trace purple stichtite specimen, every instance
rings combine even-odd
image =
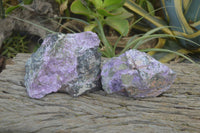
[[[160,95],[160,94],[169,89],[174,80],[176,76],[176,74],[169,68],[165,65],[159,62],[150,56],[143,52],[137,51],[139,50],[129,50],[123,54],[118,57],[116,57],[112,58],[103,65],[101,74],[102,78],[102,84],[103,88],[106,92],[110,94],[112,93],[116,93],[136,98],[153,97]]]
[[[25,85],[27,89],[28,95],[33,98],[41,98],[50,93],[59,91],[63,91],[68,93],[73,96],[78,96],[87,91],[90,90],[98,89],[100,85],[100,72],[101,56],[97,51],[100,41],[98,37],[95,33],[91,32],[85,32],[81,33],[71,34],[64,35],[66,34],[52,34],[46,37],[43,42],[41,46],[28,60],[26,66]]]

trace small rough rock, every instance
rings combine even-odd
[[[43,42],[41,46],[28,60],[26,64],[25,86],[26,86],[28,94],[31,98],[41,98],[50,93],[59,91],[66,92],[73,96],[78,96],[89,90],[95,90],[99,88],[100,84],[100,74],[101,54],[97,51],[100,41],[98,37],[95,33],[91,32],[81,32],[83,33],[69,34],[51,34],[46,37]]]
[[[176,76],[175,72],[173,72],[170,68],[163,64],[159,62],[150,56],[143,52],[141,52],[137,50],[129,50],[123,54],[118,57],[114,57],[109,60],[103,65],[101,74],[102,80],[101,79],[103,89],[109,94],[114,93],[120,94],[135,98],[154,97],[158,96],[159,95],[169,89],[171,84],[172,84]]]

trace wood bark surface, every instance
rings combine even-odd
[[[30,54],[18,54],[17,56],[6,68],[0,75],[0,133],[21,133],[25,132],[38,133],[48,133],[52,132],[59,133],[66,133],[75,132],[88,133],[92,132],[99,133],[131,133],[135,132],[168,133],[173,132],[171,133],[179,132],[183,133],[200,132],[200,67],[193,64],[179,63],[181,64],[166,64],[177,73],[177,77],[174,83],[169,90],[160,96],[155,98],[135,99],[125,97],[116,95],[108,95],[103,91],[99,91],[82,95],[77,98],[74,98],[67,94],[63,93],[53,93],[39,100],[29,98],[23,84],[25,72],[25,63]]]

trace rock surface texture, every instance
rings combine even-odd
[[[95,33],[89,32],[84,32],[82,33],[70,34],[64,35],[66,34],[52,34],[46,37],[41,46],[36,53],[32,54],[31,58],[29,58],[26,65],[25,85],[27,89],[28,95],[33,98],[41,98],[50,93],[59,91],[63,91],[68,93],[73,96],[78,96],[85,92],[99,87],[101,56],[97,51],[98,46],[100,41]]]
[[[136,98],[149,97],[154,97],[159,95],[163,92],[169,89],[176,76],[176,75],[170,68],[165,65],[159,62],[145,53],[141,52],[137,50],[130,50],[118,57],[113,58],[108,61],[103,65],[101,74],[102,78],[102,85],[104,90],[108,93],[117,93],[125,95]]]

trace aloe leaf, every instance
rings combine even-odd
[[[165,34],[152,34],[154,35],[143,36],[136,39],[129,43],[127,43],[126,47],[123,49],[121,53],[125,52],[125,51],[131,47],[133,47],[133,49],[137,49],[142,43],[140,42],[146,39],[150,38],[154,39],[152,38],[158,38],[163,37],[161,38],[169,37],[181,39],[194,44],[195,45],[196,45],[200,46],[200,44],[197,43],[189,39],[183,37],[171,35]]]
[[[170,20],[169,25],[171,26],[176,27],[178,28],[170,28],[173,30],[186,33],[186,34],[190,34],[194,33],[192,29],[189,25],[187,21],[184,16],[182,6],[182,0],[171,0],[169,1],[165,1],[165,7],[168,14]]]
[[[86,15],[87,16],[92,18],[93,17],[92,12],[88,9],[90,8],[87,8],[82,4],[80,0],[75,0],[71,5],[71,11],[76,14]]]
[[[155,47],[153,48],[163,48],[167,40],[168,39],[158,38],[158,41]],[[151,51],[147,53],[152,56],[153,55],[157,52],[155,51]]]
[[[180,36],[187,38],[189,38],[193,41],[197,43],[199,43],[200,41],[200,33],[198,30],[195,34],[195,32],[190,25],[186,19],[183,13],[183,10],[182,6],[183,4],[181,0],[172,0],[170,1],[165,1],[166,9],[167,12],[170,20],[170,25],[174,27],[170,28],[172,29],[175,34],[175,35]],[[194,49],[199,48],[199,45],[194,44],[190,42],[184,41],[186,40],[179,39],[179,40],[181,43],[181,45],[188,49]],[[175,27],[177,28],[172,28]],[[192,6],[192,3],[191,4]]]
[[[189,6],[188,10],[185,12],[185,18],[188,20],[186,21],[195,22],[200,20],[200,0],[191,0]]]
[[[189,25],[195,28],[195,29],[200,30],[200,21],[198,21],[192,24]],[[198,34],[199,36],[200,34],[200,33]],[[198,30],[197,32],[199,32]]]
[[[172,26],[164,26],[162,27],[158,27],[151,30],[145,33],[144,36],[147,36],[152,34],[165,28],[168,28]]]
[[[181,45],[188,49],[192,50],[196,49],[200,47],[200,45],[199,45],[192,43],[195,42],[196,42],[200,44],[200,33],[199,36],[194,38],[191,38],[190,40],[194,42],[188,42],[188,41],[180,39],[179,40],[181,43]]]
[[[161,4],[162,8],[163,6],[164,15],[165,21],[166,19],[168,23],[169,22],[169,18],[166,8],[165,4],[165,0],[160,0]]]
[[[195,63],[193,60],[183,54],[179,52],[166,49],[157,49],[153,48],[151,49],[139,50],[143,52],[156,51],[161,52],[172,53],[180,56],[183,57],[193,63]],[[161,62],[165,63],[168,61],[164,61],[164,60]],[[171,60],[171,59],[170,58],[170,60]]]
[[[127,35],[127,34],[129,30],[129,25],[128,20],[121,19],[109,17],[108,16],[105,20],[105,24],[106,24],[113,28],[117,31],[124,36]]]
[[[167,24],[162,20],[150,15],[150,14],[143,9],[134,2],[130,0],[126,0],[126,3],[125,1],[124,6],[131,10],[132,11],[143,17],[156,26],[159,27],[167,26]],[[164,32],[172,35],[172,33],[169,29],[165,28],[163,30]]]
[[[184,14],[187,12],[189,8],[192,1],[193,0],[183,0],[183,4]]]
[[[176,56],[181,56],[188,60],[190,59],[186,57],[188,56],[184,56],[182,55],[186,55],[192,52],[189,52],[191,51],[182,48],[174,52],[178,52],[176,53],[169,53],[165,56],[159,59],[160,62],[166,63],[176,58],[178,57]],[[180,54],[177,54],[178,53]]]
[[[176,41],[167,39],[163,48],[162,49],[158,48],[152,48],[152,50],[149,51],[152,52],[156,52],[153,56],[153,57],[161,62],[165,63],[168,62],[173,59],[177,57],[178,56],[182,56],[183,58],[183,55],[185,59],[185,57],[187,58],[187,56],[185,56],[185,55],[191,52],[187,50],[182,48],[179,44],[178,46]],[[155,50],[153,49],[157,49],[158,50]]]

